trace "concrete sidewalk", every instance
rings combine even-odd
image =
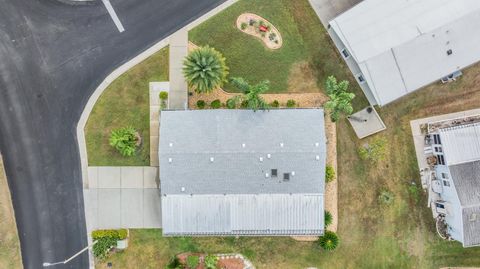
[[[157,168],[153,167],[89,167],[88,170],[89,189],[84,189],[84,196],[86,212],[90,222],[88,230],[120,228],[161,228],[161,203]]]
[[[183,62],[188,53],[188,33],[187,29],[183,28],[172,35],[170,39],[169,56],[169,79],[170,83],[169,104],[169,109],[175,109],[179,110],[187,109],[188,105],[188,87],[182,72]]]
[[[357,4],[363,0],[309,0],[312,7],[326,29],[330,21],[342,13],[346,11]]]

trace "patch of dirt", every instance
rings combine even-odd
[[[295,63],[291,68],[288,80],[288,93],[307,93],[314,92],[319,93],[323,91],[318,87],[316,82],[317,80],[314,71],[311,67],[309,63],[305,61],[301,61],[303,62]]]
[[[244,268],[244,264],[242,260],[238,258],[230,258],[226,259],[220,259],[218,262],[218,267],[222,269],[242,269]]]

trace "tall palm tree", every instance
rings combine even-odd
[[[228,73],[228,67],[226,66],[225,59],[222,54],[213,48],[207,46],[201,47],[191,52],[185,59],[183,65],[183,72],[184,76],[187,81],[189,86],[199,93],[207,93],[217,88],[221,87],[226,80]]]
[[[253,86],[248,83],[245,79],[241,78],[232,78],[232,83],[245,94],[239,98],[246,102],[246,107],[255,111],[258,110],[264,110],[269,108],[269,106],[265,100],[259,95],[268,91],[269,87],[269,81],[265,80]]]
[[[351,115],[353,111],[352,101],[355,96],[356,95],[347,91],[349,85],[348,81],[341,81],[339,84],[334,76],[329,76],[326,81],[326,90],[330,100],[325,103],[325,108],[330,111],[330,116],[333,122],[335,122],[339,119],[341,115]]]

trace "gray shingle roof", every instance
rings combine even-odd
[[[160,175],[162,203],[163,234],[168,235],[318,235],[323,233],[324,225],[323,197],[326,154],[326,145],[323,110],[319,109],[261,111],[237,110],[164,111],[161,115],[159,156],[160,160]],[[289,180],[283,180],[283,173],[290,173]],[[271,169],[277,169],[277,177],[272,177]]]
[[[471,162],[448,166],[462,207],[462,211],[464,238],[463,242],[464,246],[471,246],[480,245],[480,161]]]
[[[160,139],[160,169],[161,189],[163,194],[247,194],[270,193],[323,193],[326,152],[323,109],[300,109],[298,110],[273,110],[269,111],[231,110],[175,111],[163,111],[161,116]],[[271,169],[277,169],[279,175],[275,178],[271,177]],[[290,173],[290,181],[283,181],[283,173]]]

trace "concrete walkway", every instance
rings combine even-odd
[[[120,228],[161,228],[161,196],[158,187],[158,170],[154,167],[89,167],[88,170],[89,189],[84,189],[85,208],[89,222],[88,230]]]
[[[312,7],[326,29],[329,23],[329,22],[337,16],[349,9],[357,4],[363,0],[309,0]]]
[[[159,93],[162,91],[169,92],[170,85],[169,82],[150,82],[149,86],[150,120],[150,166],[157,167],[159,166],[158,154],[159,136],[159,126],[160,108],[160,104]],[[167,102],[167,108],[171,107]]]
[[[188,103],[188,88],[187,83],[184,78],[182,71],[183,62],[188,53],[188,32],[185,28],[174,33],[170,39],[169,56],[169,79],[170,83],[169,106],[170,109],[187,109]]]

